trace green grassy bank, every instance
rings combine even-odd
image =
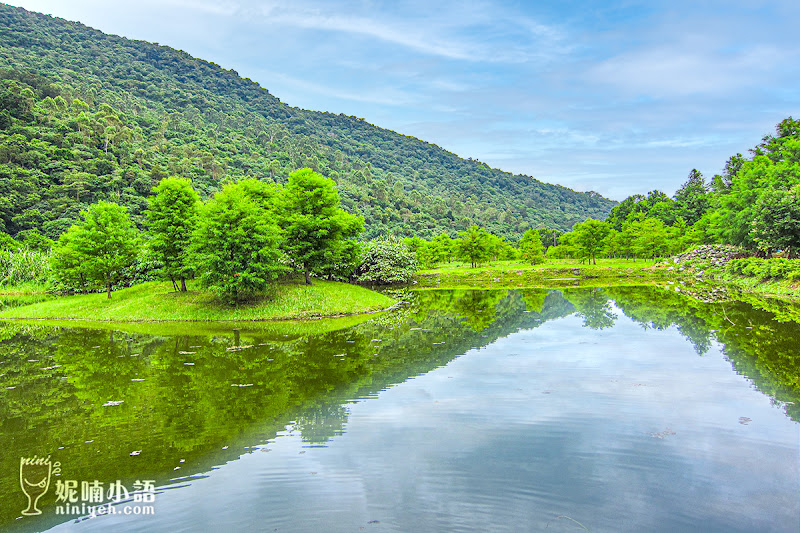
[[[677,279],[676,273],[655,268],[653,262],[614,260],[599,260],[597,265],[582,264],[576,261],[561,260],[533,266],[528,263],[509,261],[498,261],[476,268],[470,268],[468,264],[458,263],[451,263],[435,269],[422,270],[415,277],[416,287],[463,288],[475,288],[480,287],[497,288],[546,287],[620,285],[638,285],[650,282],[661,282]]]
[[[170,282],[150,282],[113,292],[111,300],[103,293],[60,297],[42,302],[0,310],[0,319],[71,319],[126,322],[278,320],[339,316],[377,311],[391,306],[396,302],[388,297],[360,286],[342,283],[317,280],[310,286],[300,283],[287,282],[276,285],[269,297],[235,307],[222,303],[211,293],[200,290],[196,285],[190,284],[188,293],[175,293]]]
[[[765,278],[754,276],[739,275],[728,271],[724,268],[714,267],[700,267],[688,265],[684,272],[679,273],[679,279],[700,280],[706,283],[735,289],[739,291],[756,295],[783,299],[796,302],[800,301],[800,282],[785,279]]]
[[[800,282],[734,275],[722,268],[710,266],[706,263],[684,262],[684,270],[680,270],[671,262],[636,261],[620,259],[598,259],[596,266],[569,260],[549,260],[545,264],[533,266],[526,263],[511,261],[496,261],[476,268],[464,263],[449,263],[439,268],[420,271],[415,277],[416,288],[554,288],[576,286],[584,287],[637,285],[682,282],[689,285],[708,284],[728,287],[756,295],[774,297],[796,301],[800,300]]]
[[[722,271],[713,272],[713,281],[711,282],[735,287],[744,292],[775,297],[788,298],[796,301],[800,301],[800,285],[797,281],[781,280],[763,280],[758,278],[752,277],[741,276]]]

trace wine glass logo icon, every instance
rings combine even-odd
[[[22,511],[22,515],[29,516],[40,515],[42,511],[37,508],[38,500],[46,493],[49,488],[53,466],[49,455],[46,458],[34,456],[29,458],[21,458],[20,465],[20,485],[28,500],[28,507]]]

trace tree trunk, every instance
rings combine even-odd
[[[312,283],[310,277],[310,269],[306,269],[305,272],[305,283],[308,285],[312,285]]]
[[[107,298],[110,299],[111,299],[111,283],[107,283]]]
[[[182,276],[180,279],[181,281],[181,292],[187,292],[186,281],[185,277]]]

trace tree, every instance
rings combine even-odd
[[[558,238],[562,233],[561,231],[547,228],[543,228],[538,230],[542,243],[546,250],[549,246],[554,246],[558,245]]]
[[[92,174],[85,172],[73,172],[66,175],[63,180],[63,187],[67,190],[74,191],[76,198],[76,202],[80,203],[80,197],[81,193],[90,190],[96,177]]]
[[[82,254],[78,252],[76,244],[81,230],[80,226],[76,224],[69,227],[60,237],[53,248],[53,253],[50,259],[51,270],[57,287],[74,291],[86,292],[87,286],[86,274]]]
[[[193,235],[192,252],[197,264],[201,282],[204,286],[231,298],[237,305],[243,297],[251,296],[265,289],[285,268],[280,262],[280,250],[281,232],[274,220],[274,214],[266,208],[262,200],[266,194],[253,196],[249,192],[260,190],[259,183],[266,189],[266,185],[256,180],[244,180],[243,182],[228,184],[200,209],[198,225]]]
[[[15,252],[19,250],[21,246],[19,242],[14,239],[9,235],[5,233],[0,232],[0,250],[6,250],[10,251]]]
[[[163,271],[170,279],[177,291],[176,279],[181,281],[180,291],[186,292],[186,278],[192,275],[194,271],[190,256],[190,251],[192,235],[196,228],[200,202],[199,197],[188,178],[171,177],[162,180],[157,187],[153,188],[154,196],[150,198],[149,209],[146,213],[146,221],[151,238],[149,245],[155,256],[163,265]]]
[[[675,194],[675,207],[678,216],[683,217],[688,225],[692,225],[703,216],[709,206],[709,193],[703,177],[701,173],[694,168],[690,173],[687,180]],[[666,223],[671,221],[664,220]]]
[[[789,190],[767,190],[759,199],[756,206],[752,232],[756,242],[762,250],[768,253],[779,249],[787,251],[789,259],[795,256],[800,246],[800,184]]]
[[[525,232],[519,244],[519,248],[523,259],[530,262],[532,265],[542,263],[544,262],[544,247],[538,230],[530,229]]]
[[[456,252],[455,247],[456,240],[452,238],[446,233],[441,233],[430,242],[434,263],[449,263],[452,259]]]
[[[573,229],[575,244],[579,250],[587,257],[591,259],[592,263],[596,265],[596,255],[603,250],[604,241],[611,229],[609,225],[603,222],[589,218],[585,222],[576,224]]]
[[[490,248],[489,256],[494,260],[514,260],[519,259],[518,250],[509,242],[502,238],[490,233],[489,236],[489,250]]]
[[[654,258],[666,254],[668,250],[668,233],[662,221],[655,218],[645,218],[640,221],[636,221],[632,223],[634,235],[633,245],[633,249],[638,256]]]
[[[640,194],[636,194],[626,198],[619,204],[613,207],[610,214],[607,218],[607,222],[617,231],[621,231],[624,223],[628,220],[631,214],[646,210],[643,200],[645,200],[645,196]]]
[[[71,227],[60,239],[54,250],[52,266],[54,270],[67,278],[98,282],[106,288],[107,298],[111,298],[112,285],[121,280],[125,268],[129,267],[135,260],[139,241],[137,231],[133,228],[126,208],[114,203],[102,201],[81,212],[83,221]]]
[[[326,178],[306,167],[292,173],[280,199],[280,224],[285,233],[283,249],[292,263],[296,265],[304,272],[306,284],[311,284],[311,274],[321,272],[339,258],[343,250],[351,247],[345,246],[344,241],[356,238],[364,229],[363,217],[357,217],[339,208],[340,200],[333,180]]]
[[[459,233],[460,239],[456,241],[456,251],[458,256],[462,259],[471,263],[471,267],[474,268],[480,263],[488,259],[491,253],[491,242],[490,235],[486,230],[473,224],[467,231]]]

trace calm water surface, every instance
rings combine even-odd
[[[118,326],[118,330],[23,324],[0,324],[0,530],[17,531],[510,531],[797,531],[800,524],[800,310],[797,306],[744,297],[707,303],[657,287],[503,291],[411,291],[401,295],[409,304],[385,315],[301,324],[255,325],[237,330],[231,325]],[[60,467],[38,504],[41,516],[20,516],[28,501],[20,486],[20,457],[50,456]],[[88,506],[110,501],[116,514],[92,517]],[[133,492],[145,479],[155,491]],[[108,488],[127,487],[127,500]]]

